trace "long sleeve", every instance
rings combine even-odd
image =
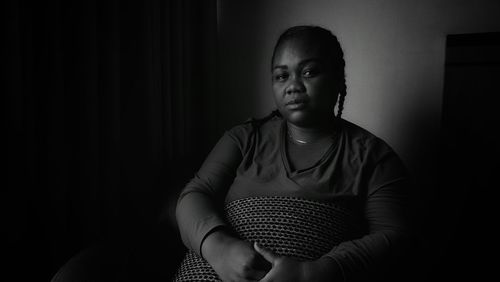
[[[177,203],[176,212],[176,216],[179,227],[182,240],[186,246],[201,255],[201,244],[206,235],[212,230],[217,227],[226,225],[221,212],[225,195],[235,176],[236,170],[242,158],[242,154],[237,142],[227,131],[212,150],[194,177],[185,187],[181,192]]]
[[[410,212],[410,202],[408,198],[410,185],[409,181],[404,172],[404,167],[394,152],[385,155],[377,164],[371,175],[364,212],[367,223],[368,233],[361,238],[344,242],[336,246],[326,255],[336,261],[342,269],[346,281],[356,281],[368,275],[373,279],[380,275],[387,275],[389,271],[394,271],[392,268],[412,243]]]

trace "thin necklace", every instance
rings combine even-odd
[[[293,141],[302,145],[308,144],[310,142],[306,141],[293,138],[290,132],[290,130],[287,130],[289,138]]]
[[[318,139],[320,140],[312,141],[307,141],[294,138],[291,134],[290,128],[289,130],[287,127],[287,134],[290,139],[294,142],[301,145],[304,145],[316,142],[323,139],[323,138]],[[334,134],[335,133],[330,133],[328,137],[332,137]]]

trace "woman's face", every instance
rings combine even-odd
[[[330,122],[334,115],[334,107],[337,99],[338,87],[333,75],[332,68],[329,58],[320,51],[319,44],[315,44],[309,40],[298,38],[285,41],[278,46],[275,54],[272,66],[272,82],[275,101],[278,108],[283,117],[293,124],[303,127],[314,127]]]

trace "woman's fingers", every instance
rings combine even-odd
[[[261,270],[255,270],[253,271],[244,278],[248,280],[249,281],[259,281],[264,277],[267,275],[267,271]]]
[[[256,242],[254,244],[254,249],[260,254],[268,261],[272,264],[274,264],[274,263],[279,256],[276,255],[271,251],[261,246]]]

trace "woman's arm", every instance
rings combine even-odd
[[[242,158],[242,154],[235,140],[226,132],[209,154],[199,170],[181,192],[177,203],[176,212],[176,216],[179,227],[182,240],[186,246],[201,255],[201,244],[206,235],[213,229],[217,227],[226,225],[221,213],[223,201],[227,191],[234,179],[237,168]]]
[[[338,263],[347,281],[359,279],[367,275],[371,277],[388,275],[395,270],[393,266],[402,262],[414,241],[412,213],[412,203],[410,199],[410,189],[412,185],[402,163],[397,155],[393,152],[389,152],[378,161],[368,182],[368,193],[365,205],[365,218],[368,224],[368,234],[358,239],[344,242],[336,246],[326,255]]]
[[[327,255],[335,260],[340,266],[348,282],[353,277],[357,278],[364,275],[384,275],[391,271],[390,267],[402,256],[409,246],[412,241],[412,237],[408,225],[404,220],[408,203],[394,191],[404,189],[403,183],[396,183],[378,190],[377,193],[371,196],[367,203],[366,210],[366,214],[369,224],[369,233],[359,239],[344,242],[335,247]]]
[[[189,249],[193,250],[206,259],[223,281],[251,281],[260,280],[269,269],[268,263],[255,251],[250,243],[240,239],[231,232],[223,218],[222,211],[225,196],[229,187],[232,183],[242,158],[242,153],[236,139],[226,132],[213,149],[195,176],[186,186],[180,194],[176,209],[176,215],[182,239],[184,243]]]

